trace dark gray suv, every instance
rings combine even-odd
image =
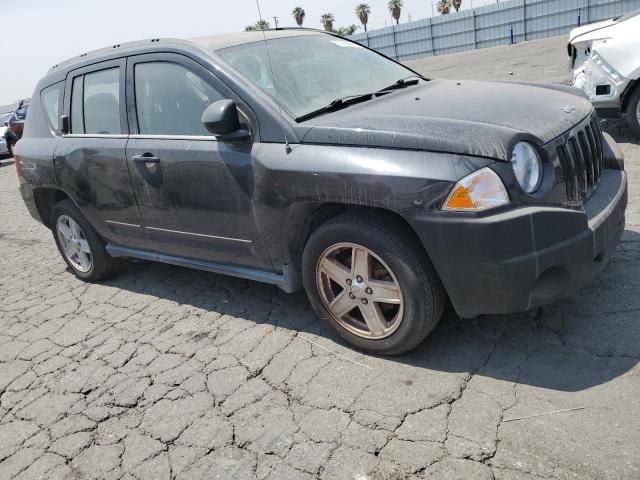
[[[22,195],[32,215],[51,229],[63,258],[78,277],[93,282],[113,272],[122,257],[152,260],[272,283],[291,293],[304,287],[315,311],[349,342],[372,353],[397,354],[415,347],[435,327],[448,300],[461,317],[522,311],[551,302],[583,286],[608,260],[623,232],[628,187],[622,157],[612,138],[602,133],[592,105],[574,89],[563,86],[489,82],[429,80],[378,53],[334,35],[306,30],[280,30],[186,40],[155,39],[114,46],[78,57],[53,67],[36,87],[24,133],[16,152]]]

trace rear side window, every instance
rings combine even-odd
[[[163,135],[185,135],[208,136],[212,134],[206,130],[201,121],[202,115],[207,106],[225,97],[208,83],[182,65],[165,62],[138,63],[134,68],[136,109],[140,134]]]
[[[62,102],[64,87],[64,82],[60,82],[47,88],[41,92],[41,100],[42,106],[49,124],[50,128],[56,132],[58,132],[59,124],[59,118],[62,107]]]
[[[120,69],[116,67],[75,77],[73,81],[71,99],[71,132],[75,134],[122,134],[120,107]]]
[[[85,133],[90,134],[118,134],[122,133],[120,122],[120,117],[119,94],[120,90],[119,75],[119,68],[114,68],[84,75],[84,117]]]

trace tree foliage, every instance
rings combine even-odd
[[[335,20],[334,14],[330,13],[326,13],[321,16],[321,23],[326,31],[328,31],[332,32],[333,30],[333,24]]]
[[[301,7],[298,6],[293,9],[292,14],[296,22],[299,27],[302,27],[306,14],[305,10]]]
[[[401,10],[403,6],[403,0],[389,0],[388,3],[388,8],[392,16],[396,21],[396,24],[399,24],[400,14],[401,16]]]
[[[439,0],[437,4],[437,10],[440,14],[445,15],[450,13],[451,7],[451,0]]]
[[[356,15],[364,27],[365,33],[367,30],[367,25],[369,16],[371,12],[370,6],[366,3],[362,3],[357,5],[355,11]]]

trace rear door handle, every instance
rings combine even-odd
[[[156,157],[149,153],[144,153],[146,154],[133,156],[133,160],[136,162],[152,163],[156,163],[160,162],[160,158]]]

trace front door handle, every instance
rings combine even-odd
[[[133,156],[133,160],[136,162],[153,163],[159,163],[161,159],[149,153],[145,153],[145,154]]]

